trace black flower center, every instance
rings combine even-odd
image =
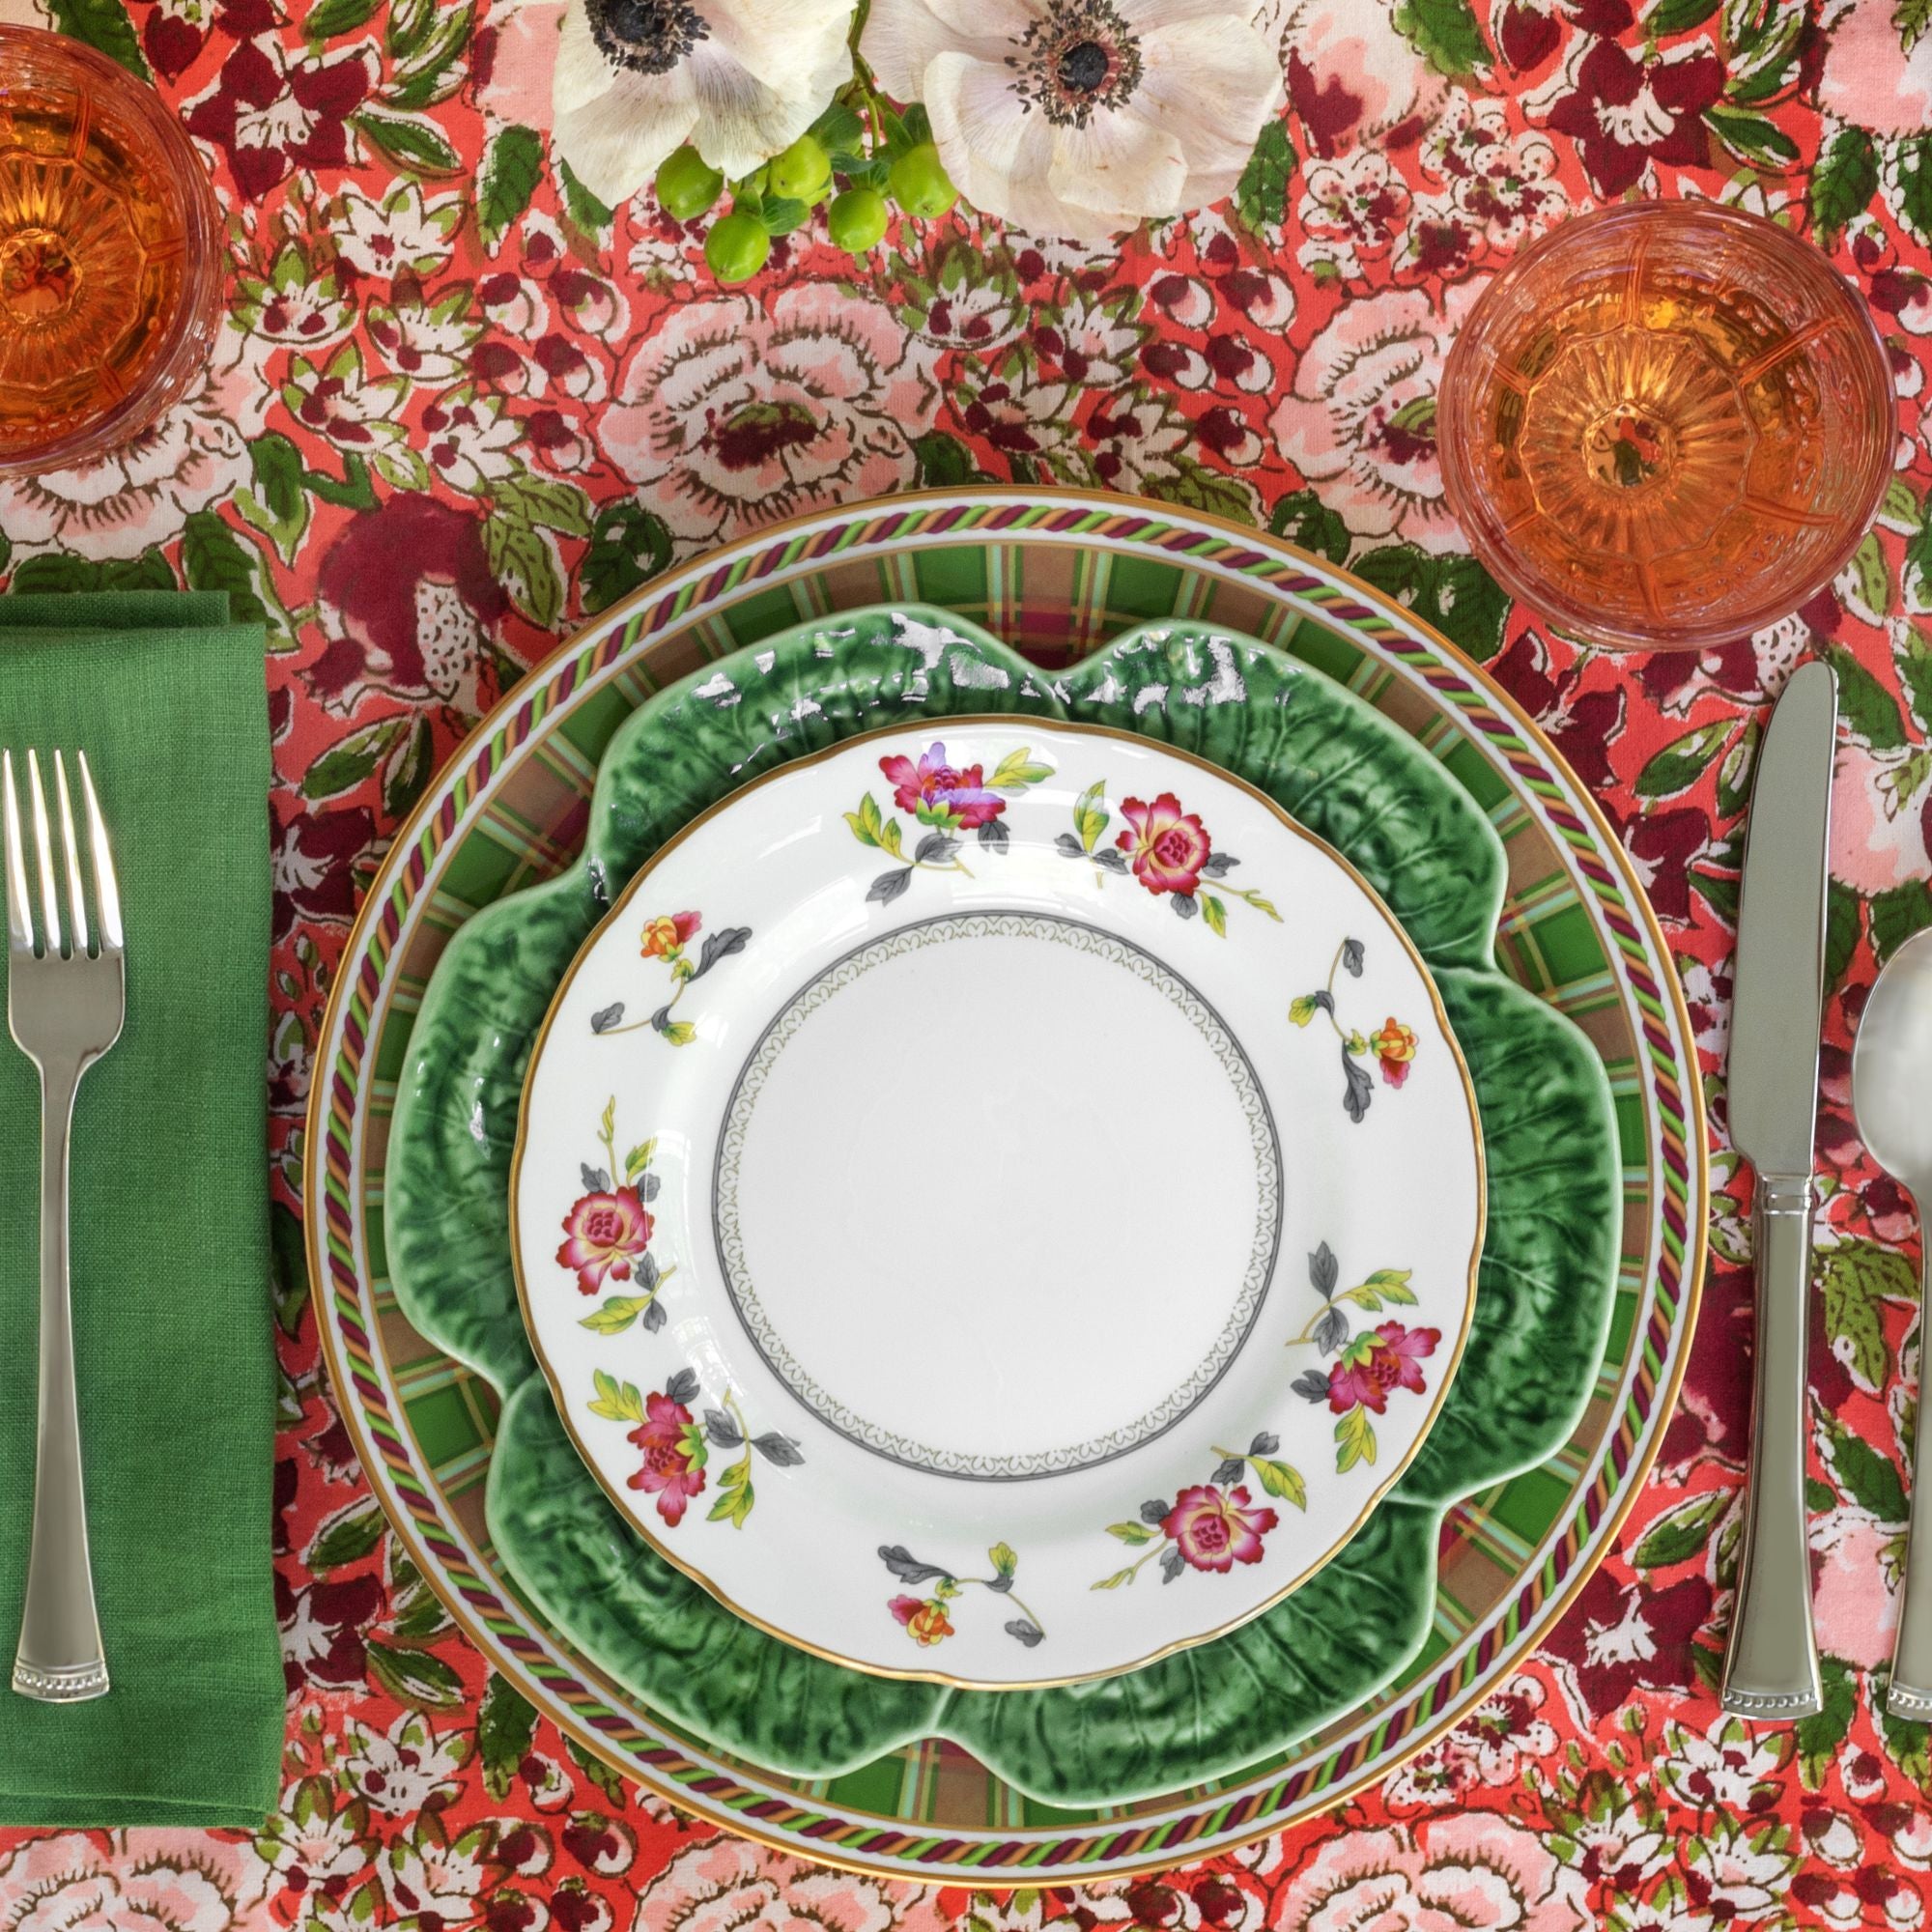
[[[1015,71],[1014,91],[1028,111],[1037,105],[1054,125],[1085,128],[1096,109],[1120,107],[1132,98],[1142,80],[1143,63],[1137,39],[1112,0],[1045,0],[1044,8],[1014,43],[1006,64]]]
[[[1106,49],[1097,42],[1090,40],[1078,43],[1063,51],[1059,58],[1059,77],[1063,86],[1070,92],[1090,94],[1095,91],[1107,77],[1110,64]]]
[[[612,64],[645,75],[670,71],[709,32],[692,0],[586,0],[587,16],[596,44]]]

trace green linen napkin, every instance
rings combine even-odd
[[[119,1042],[84,1078],[71,1139],[71,1260],[78,1383],[94,1575],[112,1690],[105,1698],[70,1706],[38,1705],[5,1688],[20,1617],[29,1537],[36,1419],[39,1122],[35,1071],[9,1039],[0,1039],[0,1824],[256,1826],[276,1802],[284,1700],[270,1556],[274,1386],[268,1236],[265,1066],[270,938],[269,753],[261,628],[231,623],[225,596],[130,592],[0,597],[0,746],[87,751],[114,847],[127,929],[127,1019]]]

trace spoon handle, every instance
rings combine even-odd
[[[1921,1264],[1920,1366],[1921,1408],[1915,1448],[1907,1554],[1898,1605],[1898,1622],[1887,1703],[1891,1715],[1920,1721],[1932,1719],[1932,1501],[1927,1492],[1932,1487],[1932,1464],[1925,1448],[1927,1422],[1921,1403],[1930,1336],[1925,1326],[1926,1292],[1932,1292],[1932,1242],[1927,1242]]]

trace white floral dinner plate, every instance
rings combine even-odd
[[[1258,792],[1203,761],[1122,732],[1004,716],[870,735],[772,773],[696,822],[641,870],[564,977],[531,1063],[511,1185],[520,1289],[530,1336],[573,1440],[610,1495],[667,1558],[768,1633],[864,1670],[992,1689],[1055,1684],[1122,1670],[1242,1623],[1318,1571],[1352,1535],[1420,1445],[1450,1383],[1470,1322],[1484,1223],[1483,1146],[1469,1077],[1420,956],[1353,868]]]

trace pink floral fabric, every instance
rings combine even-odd
[[[1920,1925],[1932,1889],[1932,1738],[1882,1712],[1918,1378],[1914,1208],[1859,1148],[1847,1096],[1848,1044],[1878,963],[1932,916],[1932,38],[1925,5],[1884,0],[1264,0],[1289,80],[1286,117],[1236,201],[1095,249],[1002,230],[961,209],[852,261],[810,225],[780,241],[756,280],[726,290],[704,268],[701,235],[640,200],[611,212],[560,185],[547,154],[556,0],[127,0],[57,13],[151,76],[203,146],[228,214],[231,312],[206,381],[149,436],[98,468],[0,485],[0,565],[13,588],[185,583],[231,588],[270,627],[276,1021],[270,1067],[283,1253],[298,1252],[299,1123],[332,968],[369,867],[468,725],[557,639],[668,564],[791,512],[925,484],[991,480],[1136,491],[1266,526],[1358,571],[1447,631],[1537,716],[1618,828],[1678,957],[1706,1060],[1718,1208],[1710,1276],[1681,1404],[1624,1537],[1554,1633],[1462,1726],[1370,1791],[1283,1838],[1132,1883],[993,1896],[846,1878],[698,1828],[613,1776],[505,1694],[384,1531],[324,1381],[298,1266],[277,1285],[284,1392],[274,1534],[290,1713],[284,1791],[259,1833],[47,1832],[0,1833],[0,1932],[804,1932],[1127,1926],[1317,1932]],[[1466,556],[1443,504],[1434,406],[1445,344],[1497,269],[1569,212],[1626,195],[1724,197],[1816,240],[1874,308],[1900,393],[1896,474],[1877,528],[1837,582],[1784,623],[1693,658],[1582,655],[1507,601]],[[1843,685],[1820,1157],[1832,1183],[1820,1217],[1809,1479],[1826,1712],[1792,1732],[1724,1719],[1712,1692],[1731,1606],[1750,1344],[1747,1176],[1726,1151],[1723,1080],[1744,797],[1763,715],[1797,660],[1830,654]],[[675,1444],[639,1444],[671,1482]]]

